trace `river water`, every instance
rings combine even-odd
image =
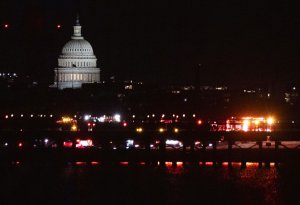
[[[293,166],[281,165],[277,168],[273,166],[269,168],[260,168],[256,165],[248,164],[246,168],[242,169],[237,165],[230,168],[226,166],[212,167],[214,166],[184,167],[180,165],[176,167],[168,166],[164,168],[156,166],[150,166],[140,165],[136,166],[124,165],[103,165],[69,164],[64,166],[42,165],[32,165],[19,164],[10,166],[2,166],[0,178],[1,182],[0,197],[0,204],[183,204],[280,204],[297,204],[300,187],[300,166]]]

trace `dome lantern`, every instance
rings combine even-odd
[[[74,32],[72,37],[70,38],[75,39],[84,39],[82,35],[81,34],[81,26],[79,20],[79,15],[77,15],[76,23],[74,27],[73,25]]]

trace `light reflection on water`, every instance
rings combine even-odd
[[[278,170],[273,166],[270,168],[259,168],[258,163],[249,163],[245,169],[240,169],[239,167],[235,167],[232,169],[222,169],[223,176],[225,181],[234,181],[238,186],[243,187],[247,187],[251,189],[259,191],[262,196],[262,201],[267,204],[278,204],[279,199],[278,174]],[[251,197],[252,193],[247,193],[250,195],[246,198]]]
[[[240,163],[233,164],[231,168],[226,163],[221,166],[186,166],[181,162],[166,162],[164,167],[160,166],[148,166],[142,162],[132,166],[126,162],[118,165],[105,165],[96,163],[71,163],[65,166],[33,166],[22,164],[8,168],[2,168],[2,174],[0,175],[2,196],[0,199],[0,204],[32,203],[47,204],[69,204],[94,204],[96,203],[113,204],[221,204],[291,204],[299,189],[299,168],[291,167],[286,167],[276,168],[274,165],[269,168],[259,168],[258,163],[247,163],[245,169],[241,169]],[[20,198],[15,198],[16,194]],[[46,202],[43,200],[47,198]]]
[[[259,197],[262,203],[267,204],[280,204],[281,199],[280,198],[278,176],[278,169],[275,168],[274,163],[271,163],[270,168],[259,168],[259,163],[253,162],[247,162],[245,170],[240,168],[241,163],[233,163],[232,168],[228,168],[228,163],[223,163],[221,167],[212,167],[212,163],[206,163],[206,166],[199,168],[201,174],[213,173],[214,177],[219,178],[218,180],[223,181],[222,183],[233,183],[237,186],[243,189],[244,188],[257,191],[256,195],[260,195],[262,197]],[[167,172],[172,176],[173,175],[188,174],[192,170],[186,169],[180,162],[180,166],[171,166],[174,165],[170,163],[166,163]],[[256,196],[250,196],[254,193],[248,192],[242,193],[244,199],[251,201],[251,197],[258,197]],[[252,201],[257,204],[259,201],[256,200]],[[244,202],[241,204],[248,204],[248,202]],[[210,174],[208,174],[208,178],[211,178]]]

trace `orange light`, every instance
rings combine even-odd
[[[246,162],[246,166],[249,167],[258,167],[259,165],[259,163],[257,162]]]
[[[274,119],[271,117],[270,116],[267,120],[267,124],[270,125],[272,125],[274,123]]]
[[[174,128],[174,132],[177,133],[179,132],[179,129],[178,128]]]
[[[163,128],[159,128],[159,132],[161,133],[165,131]]]
[[[70,123],[73,119],[69,117],[62,117],[62,123]]]
[[[76,125],[72,125],[71,130],[72,131],[77,131],[77,126]]]
[[[143,130],[140,126],[139,128],[136,128],[136,132],[140,132],[139,133],[143,132]]]

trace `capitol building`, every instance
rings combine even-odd
[[[55,70],[55,76],[54,83],[53,87],[60,89],[71,88],[81,88],[82,84],[91,83],[100,83],[100,68],[97,68],[97,59],[94,54],[93,49],[90,43],[86,40],[84,38],[81,33],[81,27],[78,16],[74,27],[73,25],[74,31],[73,35],[70,40],[65,44],[58,59],[58,66]]]

